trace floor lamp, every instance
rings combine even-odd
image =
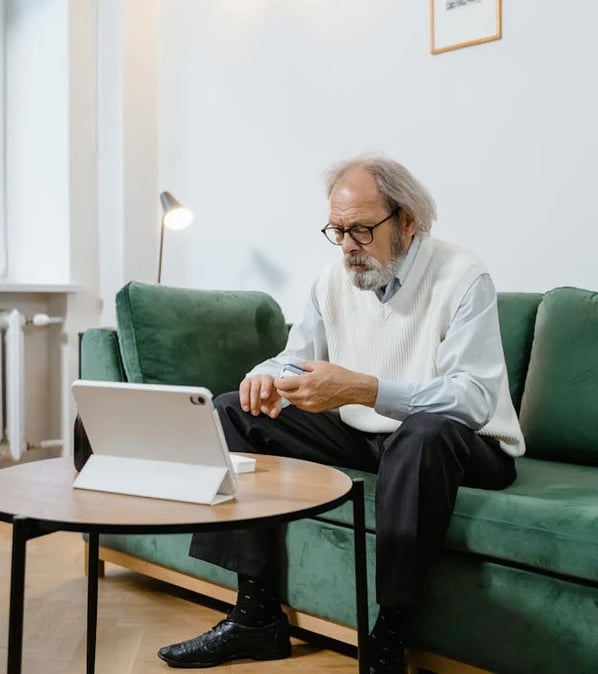
[[[158,283],[161,283],[164,236],[165,229],[176,230],[180,230],[189,226],[193,218],[192,212],[187,208],[181,205],[167,190],[160,194],[160,200],[162,205],[163,213],[161,225],[158,271]]]

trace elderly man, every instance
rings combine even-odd
[[[402,165],[385,157],[363,156],[333,167],[328,177],[329,221],[322,231],[329,242],[341,247],[343,258],[322,271],[315,282],[302,320],[293,326],[284,352],[254,368],[241,383],[239,393],[224,394],[216,400],[229,446],[237,451],[278,454],[376,473],[376,594],[380,612],[370,635],[369,649],[371,674],[404,672],[410,619],[429,559],[443,543],[459,485],[490,489],[503,489],[515,480],[514,457],[524,452],[524,442],[509,395],[498,322],[496,293],[489,275],[475,256],[462,248],[428,236],[436,207],[426,190]],[[290,655],[288,623],[278,601],[276,577],[280,561],[272,551],[277,529],[266,527],[193,537],[190,554],[238,572],[238,601],[227,618],[205,634],[161,649],[158,655],[172,667],[210,667],[236,658],[275,659]],[[298,376],[280,377],[284,362],[300,366]]]

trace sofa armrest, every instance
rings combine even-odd
[[[121,357],[116,330],[104,328],[87,329],[81,336],[79,359],[79,366],[80,378],[85,379],[107,381],[127,381]]]
[[[110,381],[122,381],[126,380],[118,343],[117,332],[113,329],[101,328],[87,329],[81,336],[79,346],[79,377],[83,379]],[[74,422],[73,437],[73,457],[75,466],[77,470],[81,469],[91,454],[92,450],[84,426],[78,414]]]

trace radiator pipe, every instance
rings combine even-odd
[[[44,440],[33,443],[27,443],[26,448],[28,450],[38,450],[56,448],[63,448],[63,441],[59,439],[50,439],[48,440]]]
[[[41,327],[46,326],[52,324],[59,324],[64,322],[64,319],[61,317],[52,317],[47,314],[39,313],[34,315],[31,319],[27,319],[27,324],[31,324],[37,327]]]

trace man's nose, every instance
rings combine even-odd
[[[350,236],[348,232],[345,232],[344,235],[341,246],[344,254],[353,252],[360,249],[359,244]]]

